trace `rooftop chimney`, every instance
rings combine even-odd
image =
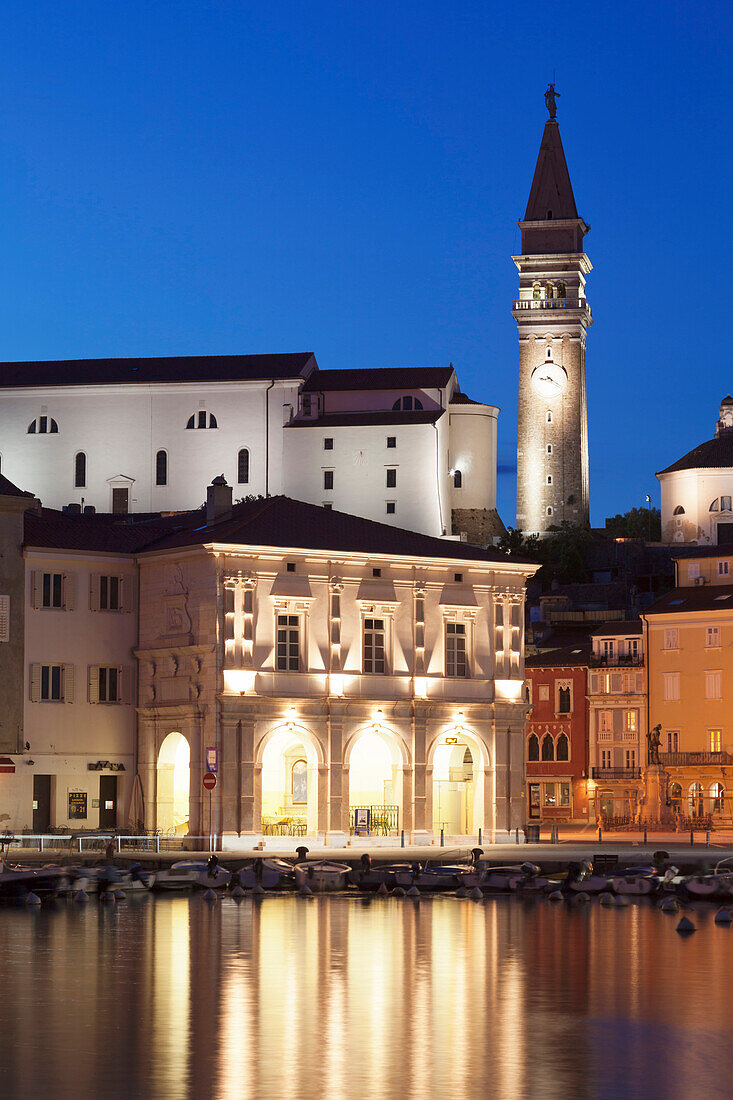
[[[222,474],[212,480],[211,485],[207,487],[206,518],[207,526],[215,522],[230,517],[232,512],[232,489]]]

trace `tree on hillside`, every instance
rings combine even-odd
[[[606,530],[613,538],[635,538],[653,542],[661,542],[661,514],[659,508],[635,507],[625,513],[609,517],[606,521]]]
[[[593,541],[593,536],[588,527],[564,523],[559,526],[553,526],[542,539],[537,535],[524,536],[522,530],[509,528],[497,547],[507,554],[522,555],[541,563],[542,567],[536,578],[545,585],[553,580],[563,583],[582,582],[588,579],[586,561],[589,549]]]

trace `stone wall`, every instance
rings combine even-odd
[[[506,529],[496,509],[463,509],[453,508],[452,513],[452,524],[451,533],[457,536],[465,533],[467,542],[483,547],[495,545],[493,541],[506,533]]]

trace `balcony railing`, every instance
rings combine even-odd
[[[664,766],[720,766],[733,765],[733,754],[725,752],[663,752],[659,754],[660,763]]]
[[[591,667],[607,667],[609,668],[638,667],[643,665],[643,655],[625,654],[611,656],[596,654],[591,654],[590,661]]]
[[[587,309],[590,313],[590,308],[586,299],[572,298],[557,298],[533,299],[521,299],[513,301],[513,308],[515,311],[534,310]]]
[[[641,773],[639,768],[631,767],[627,768],[623,767],[609,767],[595,766],[591,769],[592,773],[592,778],[609,780],[612,779],[639,779]]]

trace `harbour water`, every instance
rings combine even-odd
[[[677,919],[640,902],[622,910],[495,897],[476,903],[451,897],[424,899],[277,896],[207,904],[199,895],[134,899],[111,906],[65,903],[35,911],[0,909],[1,1097],[97,1097],[348,1100],[484,1097],[729,1097],[733,1085],[733,928],[715,926],[713,905],[688,910],[699,931],[684,939],[675,933]]]

